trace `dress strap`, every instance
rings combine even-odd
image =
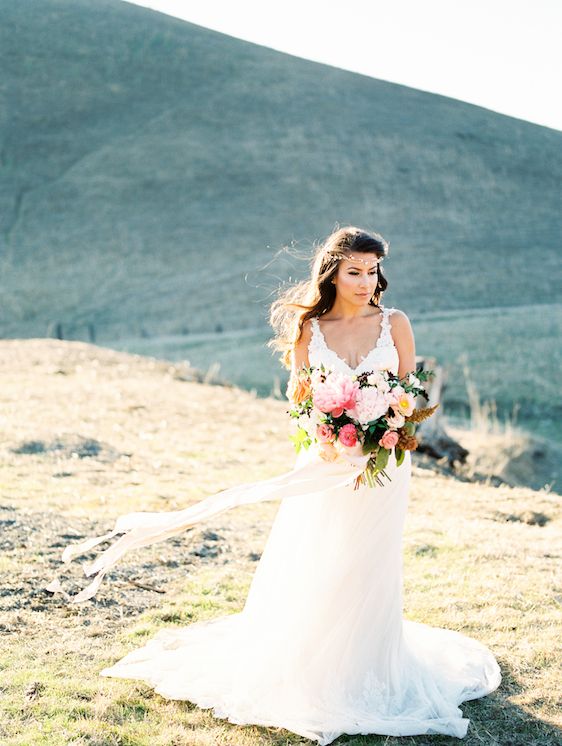
[[[312,329],[311,337],[308,348],[309,358],[316,353],[320,353],[320,351],[324,349],[324,337],[319,325],[318,318],[316,316],[310,318],[311,324],[311,331]]]
[[[319,339],[324,335],[322,335],[317,316],[310,318],[312,332],[311,337],[311,341],[315,339]]]
[[[389,321],[389,317],[396,309],[393,307],[387,308],[383,307],[382,311],[381,328],[381,332],[379,341],[378,346],[392,345],[393,341],[391,333],[391,326]]]

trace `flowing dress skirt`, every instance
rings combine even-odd
[[[102,676],[143,680],[167,699],[188,700],[233,723],[281,727],[326,745],[343,733],[388,735],[445,734],[463,738],[470,720],[463,718],[459,703],[486,695],[500,686],[501,672],[492,652],[480,642],[457,632],[403,619],[402,576],[402,534],[407,508],[411,471],[411,453],[406,451],[404,463],[398,468],[392,454],[386,470],[392,480],[377,488],[342,486],[314,495],[291,495],[280,504],[242,611],[178,628],[161,629],[145,646],[134,650],[113,665],[100,671]],[[304,466],[313,454],[302,450],[296,462]]]

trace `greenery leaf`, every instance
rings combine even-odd
[[[389,449],[386,449],[381,446],[377,452],[376,457],[376,465],[377,469],[384,469],[387,465],[389,459],[390,451]]]
[[[292,435],[289,435],[289,439],[293,442],[297,455],[303,446],[307,450],[312,442],[312,440],[305,429],[299,426],[298,426],[296,434]]]

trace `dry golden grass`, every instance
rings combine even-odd
[[[286,403],[257,397],[241,390],[181,380],[186,372],[166,362],[113,351],[78,342],[34,339],[2,341],[2,446],[0,570],[1,577],[0,742],[12,746],[28,744],[120,744],[156,746],[296,744],[310,742],[283,729],[232,725],[187,702],[166,701],[142,683],[101,678],[98,672],[165,625],[179,625],[240,610],[279,503],[241,506],[182,536],[132,553],[102,586],[94,600],[75,608],[42,589],[60,567],[60,551],[73,537],[95,535],[111,528],[116,517],[131,510],[173,510],[232,484],[265,478],[289,469],[295,456],[287,436]],[[562,735],[559,661],[562,535],[559,496],[550,491],[473,482],[466,474],[441,473],[419,454],[414,456],[414,471],[404,541],[404,599],[406,617],[465,632],[493,648],[502,669],[503,681],[496,693],[460,706],[471,722],[465,744],[541,745],[558,743]],[[435,736],[402,738],[341,736],[337,744],[453,744],[457,739]],[[67,581],[85,584],[78,563]],[[155,590],[142,590],[134,582],[148,583]]]

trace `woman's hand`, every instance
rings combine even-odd
[[[340,453],[345,454],[352,457],[356,457],[364,455],[363,452],[363,444],[358,440],[355,446],[345,446],[337,441],[336,447]]]

